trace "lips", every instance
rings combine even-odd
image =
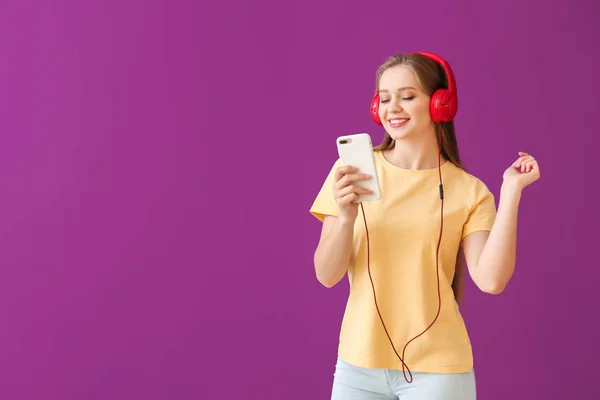
[[[388,120],[392,128],[398,128],[404,126],[409,120],[409,118],[394,118]]]

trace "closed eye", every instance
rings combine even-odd
[[[411,100],[415,98],[415,96],[410,97],[402,98],[402,100],[410,101]],[[390,101],[391,100],[382,100],[381,103],[386,103]]]

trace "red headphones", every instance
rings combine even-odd
[[[432,119],[436,122],[448,122],[454,119],[457,112],[458,106],[456,86],[454,75],[452,70],[447,62],[439,56],[431,53],[423,52],[415,52],[414,54],[420,54],[440,64],[444,70],[446,74],[448,82],[448,89],[439,89],[435,91],[431,98],[430,105],[430,112]],[[373,119],[377,124],[382,125],[378,112],[379,108],[380,100],[377,90],[371,102],[371,115]]]

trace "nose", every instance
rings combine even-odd
[[[398,113],[402,111],[403,110],[400,104],[400,101],[398,97],[397,96],[393,96],[389,103],[389,112],[394,113]]]

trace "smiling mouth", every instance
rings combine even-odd
[[[393,128],[398,128],[404,126],[409,120],[409,118],[395,118],[389,120],[390,126]]]

